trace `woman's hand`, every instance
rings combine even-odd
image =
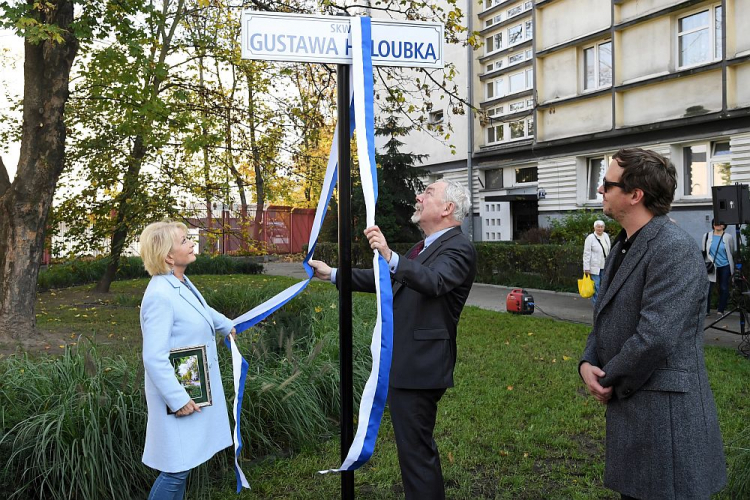
[[[195,412],[201,412],[201,410],[192,399],[174,414],[178,417],[182,417],[187,416]]]

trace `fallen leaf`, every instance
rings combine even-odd
[[[563,355],[563,361],[567,361],[571,359],[570,357]]]
[[[510,391],[514,390],[513,389],[513,386],[511,385],[509,386],[507,386],[507,390]]]

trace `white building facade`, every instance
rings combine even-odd
[[[453,61],[467,74],[467,96],[479,111],[465,128],[470,131],[471,147],[464,158],[454,158],[451,168],[431,154],[426,164],[434,178],[444,174],[466,181],[471,170],[474,208],[474,239],[480,241],[513,240],[531,227],[548,225],[551,220],[581,209],[601,209],[601,199],[596,190],[613,153],[626,146],[652,149],[668,157],[678,170],[678,189],[670,216],[697,238],[709,229],[712,211],[711,186],[750,182],[750,30],[744,29],[750,16],[750,0],[695,1],[655,0],[540,0],[485,0],[480,11],[466,14],[470,31],[478,31],[485,44],[470,57]]]

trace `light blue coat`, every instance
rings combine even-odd
[[[142,299],[140,318],[143,337],[143,359],[145,370],[145,390],[148,407],[148,419],[144,452],[142,460],[147,466],[163,472],[177,472],[189,470],[208,460],[216,453],[232,444],[230,425],[219,369],[215,332],[226,336],[233,326],[232,321],[208,306],[193,284],[185,278],[199,296],[200,300],[172,274],[153,276]],[[183,407],[191,399],[177,380],[168,358],[170,349],[206,344],[213,404],[185,417],[167,414],[167,404],[174,412]]]

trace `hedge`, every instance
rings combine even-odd
[[[107,263],[106,257],[96,259],[77,259],[60,264],[54,264],[45,269],[40,271],[38,278],[38,290],[43,291],[80,285],[98,281],[103,276]],[[188,271],[188,275],[211,274],[217,275],[230,274],[261,274],[263,270],[263,265],[245,258],[236,258],[224,256],[212,256],[198,255],[194,263],[190,264]],[[120,260],[116,279],[121,280],[148,277],[140,257],[125,257]]]
[[[478,254],[476,282],[508,286],[577,292],[577,281],[582,272],[582,248],[578,245],[536,244],[520,244],[513,242],[478,242],[474,244]],[[338,245],[331,243],[318,243],[316,247],[315,258],[335,266],[338,260]],[[366,268],[371,267],[371,254],[366,255],[357,247],[352,247],[352,266]],[[394,251],[404,256],[414,243],[395,243],[388,246]]]

